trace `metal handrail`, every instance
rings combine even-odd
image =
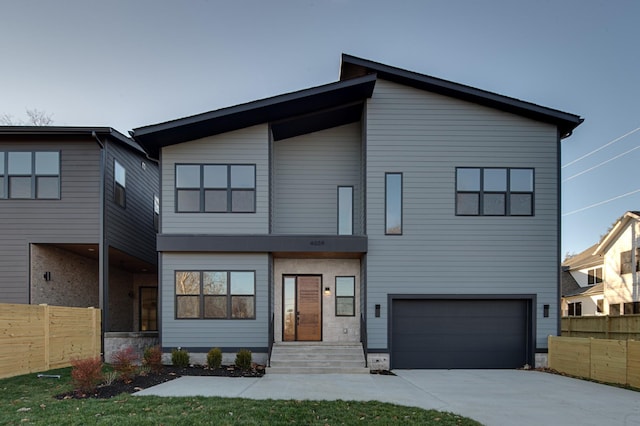
[[[272,351],[274,340],[274,319],[275,315],[273,313],[270,321],[269,328],[269,335],[268,340],[269,338],[268,347],[268,358],[267,362],[269,367],[270,367],[270,363]]]
[[[365,361],[365,367],[368,367],[367,339],[367,334],[366,325],[363,312],[362,314],[361,312],[360,321],[360,340],[362,344]]]

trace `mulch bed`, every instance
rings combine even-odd
[[[150,372],[143,375],[136,375],[131,382],[126,383],[120,379],[116,380],[110,385],[104,384],[98,386],[94,392],[88,393],[83,393],[76,390],[60,394],[55,396],[56,399],[80,399],[93,398],[104,399],[125,393],[133,393],[180,377],[185,376],[208,376],[231,377],[262,377],[265,372],[264,366],[258,365],[247,371],[243,371],[233,366],[223,366],[217,369],[210,369],[204,366],[195,365],[183,368],[171,366],[163,366],[161,373],[154,373]]]

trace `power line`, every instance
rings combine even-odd
[[[598,152],[603,149],[636,132],[640,130],[640,127],[637,128],[615,139],[596,149],[562,166],[562,168],[565,168],[583,159],[588,157],[597,152]]]
[[[640,188],[635,190],[609,199],[578,209],[567,213],[562,214],[563,217],[571,215],[591,208],[599,206],[618,199],[634,194],[640,192]]]
[[[638,149],[640,149],[640,145],[613,157],[581,172],[575,174],[561,181],[564,182],[568,181],[602,166],[623,156],[629,153]]]

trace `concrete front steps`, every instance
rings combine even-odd
[[[368,374],[369,370],[366,366],[363,350],[361,343],[300,342],[277,342],[273,344],[270,365],[266,370],[267,374],[361,374]]]

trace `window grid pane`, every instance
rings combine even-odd
[[[32,177],[19,177],[9,176],[9,192],[10,198],[21,199],[27,199],[32,198],[32,192],[31,188],[32,184]]]
[[[255,188],[255,166],[251,165],[231,165],[230,167],[231,183],[230,187],[235,189],[240,188],[252,189]]]
[[[231,212],[255,212],[255,192],[252,190],[233,190],[231,195],[232,197],[232,205]]]
[[[32,152],[8,152],[8,175],[32,175]]]
[[[35,173],[38,175],[59,175],[59,152],[35,152]]]
[[[227,173],[227,166],[223,165],[204,165],[204,188],[222,188],[226,189],[228,186],[227,182],[228,178]]]
[[[255,309],[254,296],[231,296],[231,318],[238,319],[246,319],[255,317]]]
[[[200,191],[196,190],[177,190],[177,208],[178,212],[200,212]]]
[[[5,171],[5,154],[4,152],[0,152],[0,175],[4,175]]]
[[[36,198],[43,199],[55,199],[59,198],[59,177],[36,177]]]
[[[176,168],[176,184],[177,188],[200,188],[200,165],[177,165]]]

